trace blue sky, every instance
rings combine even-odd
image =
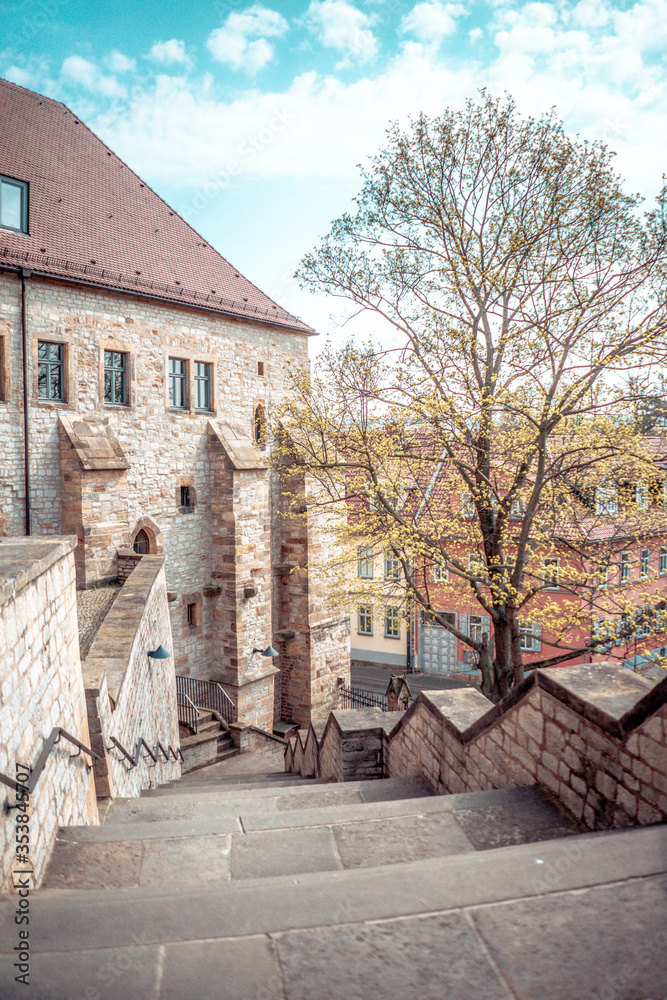
[[[359,185],[356,165],[380,147],[388,122],[423,112],[434,114],[447,105],[459,106],[481,86],[512,93],[524,113],[538,114],[554,104],[570,132],[605,141],[617,152],[617,166],[631,188],[652,197],[667,166],[667,0],[609,3],[602,0],[562,0],[556,3],[493,1],[482,3],[397,0],[310,0],[288,3],[245,3],[234,0],[194,0],[174,6],[149,0],[111,5],[84,0],[34,0],[32,4],[4,3],[0,9],[0,76],[64,101],[223,254],[269,294],[323,332],[335,329],[345,307],[300,291],[291,276],[300,259],[349,204]],[[372,330],[372,323],[366,318],[351,321],[347,329]]]

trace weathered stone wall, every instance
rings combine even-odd
[[[143,788],[155,787],[180,776],[180,763],[172,759],[167,762],[159,755],[159,762],[155,767],[142,749],[139,765],[128,770],[128,762],[119,751],[108,749],[114,736],[134,758],[138,742],[142,737],[153,751],[158,740],[167,751],[170,745],[175,751],[179,744],[175,678],[173,659],[150,659],[146,653],[162,645],[171,652],[172,646],[163,556],[145,555],[122,588],[94,641],[84,665],[84,678],[93,750],[105,754],[105,761],[95,765],[95,777],[98,797],[137,797]]]
[[[422,692],[411,708],[395,724],[396,715],[385,713],[382,723],[385,776],[424,778],[437,793],[443,794],[535,785],[549,791],[580,823],[593,830],[661,822],[667,820],[667,680],[653,686],[643,678],[612,663],[535,671],[496,707],[475,689]],[[319,765],[322,775],[337,780],[376,776],[379,748],[377,722],[362,711],[332,712],[319,748]],[[292,753],[290,765],[295,767],[299,752]]]
[[[286,330],[124,296],[33,279],[28,282],[27,324],[30,337],[30,421],[33,533],[54,535],[62,532],[62,501],[69,489],[68,514],[94,497],[94,516],[102,527],[101,553],[106,535],[128,547],[147,514],[162,537],[169,588],[179,595],[171,606],[177,671],[208,678],[213,652],[214,605],[203,596],[201,624],[188,626],[183,595],[200,594],[211,587],[211,504],[219,499],[213,493],[207,421],[221,417],[241,421],[251,436],[255,402],[264,401],[267,408],[286,391],[286,364],[307,364],[307,337]],[[0,403],[0,505],[8,534],[17,535],[24,531],[20,322],[20,285],[16,276],[0,273],[0,333],[6,341],[8,398]],[[63,478],[73,470],[61,468],[58,422],[59,413],[106,416],[130,466],[124,474],[95,475],[90,485],[84,484],[82,501],[76,499],[80,484]],[[212,411],[170,411],[166,379],[168,356],[214,363]],[[37,397],[37,340],[59,341],[66,345],[68,381],[66,403],[40,401]],[[130,404],[124,407],[104,405],[101,366],[105,347],[127,352],[130,359]],[[197,503],[187,513],[178,504],[177,491],[180,485],[192,485]],[[85,547],[84,522],[83,517],[77,529],[81,547]],[[265,361],[263,377],[258,375],[257,360]],[[99,573],[103,578],[113,574],[113,565]]]
[[[85,696],[79,653],[74,558],[75,539],[0,539],[0,771],[16,780],[16,763],[33,766],[54,726],[59,726],[90,747]],[[29,855],[34,871],[33,885],[40,884],[59,825],[98,824],[94,784],[84,756],[69,760],[77,749],[64,740],[52,750],[29,803]],[[15,810],[6,816],[0,814],[0,891],[8,891],[12,883],[10,872],[16,849]],[[14,803],[15,792],[0,784],[1,799]]]

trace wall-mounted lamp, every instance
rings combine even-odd
[[[280,654],[270,645],[264,650],[257,647],[253,648],[253,653],[261,653],[262,656],[267,657],[276,657]]]
[[[172,654],[166,650],[164,646],[160,644],[157,649],[152,651],[148,651],[148,657],[154,659],[165,659],[170,658]]]

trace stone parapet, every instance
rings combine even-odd
[[[138,796],[143,788],[153,787],[181,776],[180,764],[173,760],[160,762],[154,767],[142,751],[139,765],[128,770],[127,761],[118,750],[111,749],[113,736],[134,757],[138,741],[143,738],[152,749],[158,741],[166,748],[179,746],[174,659],[150,659],[147,653],[161,645],[171,651],[172,643],[163,556],[144,555],[122,588],[94,641],[84,665],[84,679],[93,749],[105,758],[94,766],[97,797]]]
[[[52,729],[59,726],[90,748],[84,687],[79,653],[74,558],[76,538],[38,538],[8,538],[0,540],[0,771],[16,781],[16,764],[33,768]],[[73,747],[63,741],[52,749],[31,797],[28,809],[29,864],[33,872],[31,886],[40,885],[59,826],[82,825],[99,823],[93,782],[84,754],[72,760]],[[10,890],[12,883],[11,870],[16,860],[15,814],[13,810],[0,821],[0,892]],[[13,804],[15,792],[1,784],[4,801]]]
[[[366,711],[332,712],[319,745],[317,767],[322,775],[337,780],[371,776],[380,733],[385,777],[424,778],[438,794],[443,794],[536,785],[555,797],[576,820],[591,830],[655,823],[667,820],[667,679],[656,685],[613,663],[536,670],[497,705],[492,705],[479,691],[468,689],[423,692],[397,723],[386,713],[382,725]],[[294,768],[297,758],[296,749],[289,761]],[[362,768],[355,766],[355,753]]]

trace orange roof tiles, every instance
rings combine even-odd
[[[276,304],[245,278],[176,213],[63,104],[0,79],[0,174],[29,182],[29,235],[0,228],[0,268],[25,266],[39,272],[206,309],[307,334],[314,330]]]

